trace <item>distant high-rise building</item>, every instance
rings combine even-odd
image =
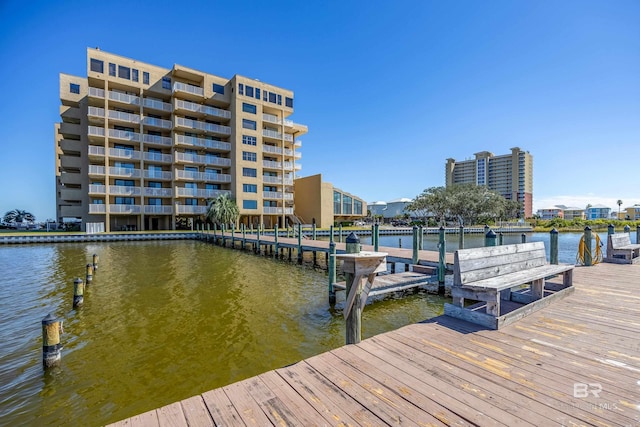
[[[301,144],[297,137],[307,132],[307,127],[287,119],[293,112],[294,96],[292,91],[238,75],[228,79],[179,65],[163,68],[90,48],[87,52],[87,78],[60,73],[61,123],[55,124],[56,192],[57,221],[80,220],[84,230],[88,222],[105,231],[128,230],[175,229],[177,223],[185,224],[203,216],[207,210],[207,200],[226,193],[235,199],[240,211],[240,221],[247,224],[281,225],[293,221],[294,209],[293,183],[301,155],[298,150]]]
[[[533,161],[533,156],[528,152],[516,147],[511,149],[511,154],[496,156],[490,152],[486,151],[475,153],[475,159],[457,162],[451,158],[447,159],[445,175],[446,175],[446,187],[456,184],[469,183],[486,186],[502,195],[509,200],[517,200],[522,206],[520,215],[523,219],[532,216]]]

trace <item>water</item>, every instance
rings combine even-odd
[[[273,369],[284,366],[344,344],[343,292],[338,293],[338,304],[333,311],[328,304],[326,272],[195,241],[167,241],[0,246],[0,393],[0,425],[103,425]],[[444,298],[417,292],[400,299],[395,295],[368,305],[363,314],[363,337],[368,337],[442,314]],[[64,320],[62,366],[44,373],[42,369],[41,321],[50,311]],[[84,277],[85,267],[94,252],[100,256],[100,265],[93,282],[86,291],[84,306],[77,310],[72,310],[73,278]]]

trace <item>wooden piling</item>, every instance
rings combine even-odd
[[[418,263],[419,253],[419,246],[418,227],[413,225],[412,230],[413,234],[412,249],[412,264],[415,264],[414,265]]]
[[[446,252],[446,247],[445,230],[442,225],[439,230],[439,240],[438,247],[439,255],[438,278],[438,284],[439,282],[438,290],[439,294],[444,294],[445,287],[444,285],[445,281],[446,263],[446,258],[445,260]]]
[[[89,263],[87,264],[86,265],[86,275],[85,280],[87,284],[91,283],[92,282],[93,274],[93,264]]]
[[[609,224],[607,229],[608,235],[614,234],[615,232],[615,226],[613,224]]]
[[[241,227],[242,231],[242,241],[241,246],[244,251],[246,247],[246,225],[243,223]]]
[[[489,229],[489,230],[485,235],[485,239],[484,244],[485,242],[485,247],[494,246],[496,246],[496,240],[497,236],[495,232],[493,230]]]
[[[297,223],[298,233],[298,259],[298,263],[302,265],[303,260],[302,241],[302,230],[301,223]]]
[[[377,222],[374,226],[374,242],[373,244],[375,253],[376,252],[378,252],[379,248],[379,225]]]
[[[226,247],[226,235],[225,237],[226,228],[225,224],[221,224],[221,233],[222,239],[221,237],[222,247]]]
[[[624,232],[626,233],[630,233],[631,228],[630,227],[629,225],[625,225],[624,228]]]
[[[498,235],[498,245],[501,246],[503,245],[504,237],[502,232],[499,232]]]
[[[550,264],[558,264],[558,232],[559,231],[554,228],[550,231]]]
[[[346,343],[351,344],[360,342],[361,338],[361,312],[359,295],[356,295],[356,299],[351,310],[346,317]],[[347,237],[345,241],[346,245],[345,250],[346,253],[351,254],[359,253],[361,249],[360,240],[354,232],[351,232]],[[347,296],[350,294],[355,276],[353,273],[344,273],[346,290],[345,291]]]
[[[402,238],[397,239],[399,240],[398,247],[401,248],[402,248]]]
[[[424,246],[424,229],[422,225],[421,224],[418,228],[418,240],[419,244],[418,247],[419,250],[423,250]]]
[[[279,242],[278,244],[279,234],[278,226],[277,223],[274,227],[274,238],[275,254],[277,258],[279,254]]]
[[[591,228],[587,226],[584,230],[583,258],[585,266],[592,266],[592,255],[591,251],[592,245],[592,232]]]
[[[43,354],[43,366],[45,369],[57,366],[59,366],[61,359],[61,351],[62,347],[60,341],[60,336],[62,333],[62,321],[53,316],[50,312],[41,322],[42,326]]]
[[[330,305],[334,305],[336,302],[336,295],[334,286],[336,281],[336,257],[335,259],[336,251],[336,245],[334,241],[330,241],[330,251],[328,259],[328,285],[329,301]]]
[[[316,238],[316,225],[317,224],[313,223],[312,228],[312,238],[315,242]]]
[[[74,289],[73,304],[73,308],[76,308],[82,305],[83,303],[84,284],[81,278],[76,278],[74,281]]]
[[[527,237],[525,233],[522,233],[521,236],[521,243],[526,243]]]
[[[93,270],[94,274],[97,271],[98,267],[99,260],[99,256],[97,254],[93,254],[92,258]]]
[[[342,223],[339,223],[338,228],[339,226],[339,242],[342,243],[343,241],[343,236]]]
[[[333,243],[334,241],[334,227],[332,224],[329,229],[329,234],[330,240],[329,238],[330,243]]]
[[[261,230],[259,225],[256,232],[256,243],[254,247],[254,251],[256,254],[260,254],[261,252],[261,242],[260,244]]]
[[[460,225],[459,230],[459,243],[458,248],[460,249],[464,249],[464,226],[462,225]]]
[[[636,228],[636,244],[640,244],[640,225],[637,225]]]

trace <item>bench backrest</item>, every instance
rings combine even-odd
[[[631,244],[630,237],[628,233],[617,233],[615,234],[610,234],[609,237],[609,246],[613,249],[617,249],[623,246],[629,245]]]
[[[529,269],[547,264],[545,247],[543,242],[528,243],[465,249],[456,251],[454,257],[454,286],[459,286],[468,283]]]

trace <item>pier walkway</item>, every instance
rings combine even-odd
[[[118,426],[195,426],[239,426],[412,425],[553,426],[584,425],[607,426],[640,426],[640,265],[599,264],[574,269],[574,294],[499,330],[488,330],[466,322],[442,316],[367,339],[360,343],[339,348],[273,371],[162,407],[114,424]]]

